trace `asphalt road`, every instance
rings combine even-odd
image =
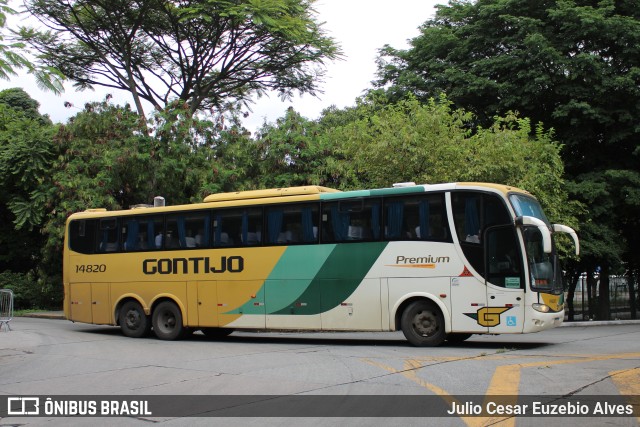
[[[138,339],[124,338],[118,328],[71,323],[64,320],[17,318],[11,322],[12,331],[0,333],[0,394],[8,396],[111,395],[143,396],[152,395],[328,395],[430,395],[448,406],[453,396],[475,396],[481,404],[495,395],[518,396],[586,396],[621,397],[626,402],[640,403],[640,324],[561,328],[530,335],[475,336],[462,345],[433,348],[410,347],[400,333],[235,333],[223,341],[212,341],[197,333],[183,341],[167,342],[152,338]],[[59,418],[45,417],[7,417],[0,420],[0,426],[29,425],[96,425],[143,426],[152,423],[164,426],[199,425],[251,426],[276,425],[359,425],[530,426],[637,426],[640,420],[634,416],[616,417],[476,417],[452,416],[445,418],[327,418],[195,417]]]

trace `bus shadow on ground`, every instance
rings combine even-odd
[[[260,344],[288,344],[313,345],[364,346],[399,347],[413,347],[404,338],[401,333],[369,333],[370,337],[356,337],[357,333],[349,332],[320,332],[316,333],[280,332],[237,331],[228,336],[221,338],[210,338],[197,331],[186,335],[179,341],[210,343],[220,343],[243,344],[251,343]],[[524,336],[518,336],[518,340],[505,340],[503,335],[500,340],[492,341],[490,336],[475,342],[472,336],[468,341],[458,343],[449,343],[445,341],[442,345],[435,348],[453,348],[498,351],[506,352],[510,351],[539,349],[554,344],[549,342],[523,341]],[[78,332],[118,337],[125,339],[136,339],[124,337],[121,332],[119,327],[107,326],[93,326],[79,329]],[[153,340],[157,339],[151,331],[150,335],[140,339]],[[425,351],[432,347],[424,347]]]
[[[316,337],[308,336],[303,337],[291,335],[267,336],[263,336],[258,333],[251,335],[244,333],[241,335],[231,335],[222,339],[211,339],[199,334],[195,334],[188,339],[195,341],[246,343],[267,343],[274,344],[278,343],[289,344],[301,344],[351,346],[375,346],[419,348],[413,346],[401,336],[397,338],[375,338],[334,337],[330,337],[325,334]],[[554,344],[550,343],[513,341],[513,342],[502,341],[500,342],[474,341],[467,341],[460,343],[450,343],[446,342],[437,347],[421,347],[425,350],[437,348],[452,348],[486,350],[507,352],[509,351],[538,349]]]

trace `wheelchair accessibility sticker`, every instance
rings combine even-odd
[[[506,316],[506,322],[507,326],[517,326],[517,317],[515,316]]]

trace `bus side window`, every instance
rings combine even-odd
[[[208,213],[183,213],[185,214],[172,215],[167,218],[167,231],[166,235],[165,248],[186,248],[209,247],[209,238],[210,222]]]
[[[325,203],[322,210],[323,231],[322,235],[324,243],[343,242],[366,241],[376,241],[380,239],[381,235],[381,201],[378,199],[358,199],[354,200],[347,200]]]
[[[384,210],[385,216],[384,235],[386,240],[411,240],[446,241],[448,236],[448,226],[443,222],[446,218],[443,194],[395,197],[385,199],[385,206]]]
[[[70,249],[76,252],[84,254],[91,254],[95,252],[96,246],[96,242],[97,220],[91,219],[89,220],[75,220],[70,222],[69,229],[69,245]]]
[[[266,217],[267,233],[266,240],[267,244],[285,244],[308,243],[316,243],[318,238],[318,204],[295,204],[293,205],[280,205],[267,207],[266,212]]]
[[[135,217],[125,217],[122,219],[123,225],[123,237],[122,235],[123,248],[125,252],[137,251],[154,250],[161,249],[164,238],[163,223],[163,216],[137,216]]]
[[[213,247],[227,247],[256,246],[262,244],[262,208],[249,208],[245,209],[232,209],[215,211],[212,218],[213,242]]]
[[[115,218],[100,219],[98,245],[98,252],[117,252],[119,249],[119,238],[118,227],[119,219]]]

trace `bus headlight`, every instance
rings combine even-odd
[[[548,313],[550,311],[550,307],[548,305],[544,304],[534,303],[533,305],[532,303],[532,308],[537,311],[544,313]]]

